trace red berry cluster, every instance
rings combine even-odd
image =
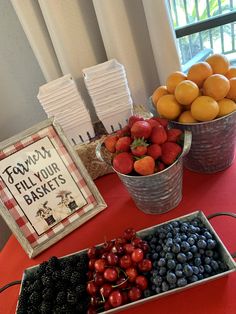
[[[124,231],[123,236],[111,241],[106,241],[101,247],[92,247],[88,249],[89,265],[87,288],[87,292],[90,296],[90,304],[88,308],[87,314],[95,313],[117,307],[127,303],[133,302],[139,300],[142,296],[144,290],[147,289],[148,281],[144,274],[148,272],[152,269],[152,264],[151,260],[144,258],[149,249],[147,242],[136,236],[136,232],[133,228],[129,228]]]
[[[172,128],[173,129],[168,129],[168,120],[156,117],[144,120],[141,116],[132,115],[129,119],[128,125],[114,134],[107,136],[104,142],[105,146],[109,152],[114,153],[113,162],[113,166],[115,170],[123,174],[140,175],[150,175],[163,170],[174,162],[182,152],[182,147],[180,143],[182,132],[181,130]]]

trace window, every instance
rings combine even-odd
[[[212,53],[221,53],[226,54],[231,63],[236,65],[236,0],[169,0],[170,11],[172,20],[176,35],[183,71],[186,71],[192,64],[203,60]]]

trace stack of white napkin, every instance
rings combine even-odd
[[[56,121],[60,124],[67,137],[70,141],[72,145],[74,145],[89,141],[93,137],[95,136],[93,127],[89,113],[85,106],[80,94],[74,81],[70,74],[64,76],[50,82],[40,87],[37,97],[48,117],[54,117]]]
[[[133,104],[129,89],[125,70],[123,65],[119,63],[114,58],[108,61],[88,68],[83,69],[83,72],[85,84],[94,106],[98,117],[102,122],[108,133],[111,133],[125,126],[129,117],[132,115],[132,104]]]

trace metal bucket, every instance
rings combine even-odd
[[[144,212],[150,214],[159,214],[164,213],[176,207],[180,202],[182,198],[182,185],[183,163],[183,158],[188,152],[190,148],[191,144],[191,132],[185,130],[184,137],[184,144],[182,153],[176,161],[172,165],[160,172],[156,173],[152,175],[144,176],[137,176],[125,175],[118,172],[113,168],[127,189],[135,203],[138,208]],[[99,159],[105,161],[101,155],[101,144],[99,144],[96,150],[96,154]]]
[[[191,148],[188,154],[184,159],[184,166],[193,171],[203,173],[213,173],[224,170],[231,165],[234,159],[236,135],[236,110],[235,112],[220,118],[207,122],[203,122],[191,124],[185,124],[172,121],[170,122],[171,126],[183,130],[188,130],[192,132],[192,141]]]

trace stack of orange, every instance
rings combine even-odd
[[[213,54],[206,59],[205,61],[197,63],[191,66],[187,74],[177,71],[170,74],[167,79],[165,86],[159,86],[154,92],[152,96],[153,103],[159,115],[164,118],[171,120],[175,120],[182,123],[194,123],[213,120],[214,119],[228,114],[236,110],[236,67],[231,66],[227,57],[221,54]]]

